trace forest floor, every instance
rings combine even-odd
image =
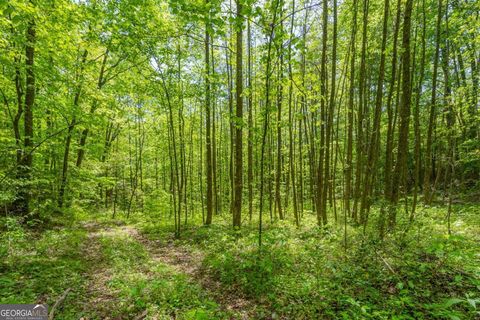
[[[301,228],[296,228],[291,221],[265,221],[262,249],[258,248],[258,230],[255,221],[246,221],[240,230],[232,230],[227,216],[216,216],[214,225],[207,227],[193,217],[181,229],[180,237],[174,238],[172,225],[169,216],[137,213],[128,219],[120,215],[113,220],[110,212],[83,213],[78,208],[69,216],[63,215],[49,223],[32,228],[21,224],[13,218],[1,218],[0,253],[0,303],[47,303],[54,312],[54,319],[98,320],[103,319],[191,319],[477,319],[480,315],[480,204],[455,205],[450,235],[445,220],[446,207],[440,206],[420,209],[413,224],[399,215],[397,230],[380,241],[375,223],[366,230],[355,225],[347,224],[347,247],[345,247],[345,226],[340,219],[325,228],[316,228],[314,215],[304,214]],[[373,210],[372,221],[376,218]]]
[[[255,303],[232,289],[224,287],[221,283],[210,276],[202,267],[203,253],[175,244],[174,239],[152,240],[144,236],[135,226],[125,225],[121,222],[115,222],[111,225],[106,225],[93,221],[88,221],[81,224],[87,232],[87,240],[84,244],[82,252],[86,260],[91,262],[92,268],[88,271],[87,282],[87,295],[88,299],[85,304],[85,313],[90,313],[102,319],[106,319],[112,317],[125,318],[121,315],[115,315],[118,308],[118,296],[122,293],[110,285],[113,279],[121,282],[132,273],[136,273],[138,277],[155,281],[158,274],[150,267],[160,265],[166,268],[167,272],[186,279],[189,284],[193,285],[198,284],[198,294],[211,301],[216,310],[205,311],[201,309],[189,311],[193,319],[203,319],[210,311],[219,312],[226,316],[238,319],[249,319],[255,315]],[[107,242],[113,244],[119,241],[129,244],[141,252],[147,253],[145,259],[141,265],[136,264],[132,259],[127,261],[124,274],[118,274],[115,269],[115,264],[108,263],[109,257],[100,253]],[[146,309],[134,317],[134,319],[157,318],[156,312]],[[120,250],[121,246],[113,246],[112,250]],[[172,317],[179,316],[172,313]],[[120,251],[112,254],[120,254]]]

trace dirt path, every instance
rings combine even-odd
[[[221,309],[237,315],[235,319],[252,319],[255,314],[256,304],[242,295],[240,290],[233,288],[227,288],[212,277],[210,272],[202,267],[202,262],[204,258],[204,254],[176,244],[173,239],[159,240],[150,240],[139,232],[135,227],[126,225],[112,226],[103,226],[94,222],[88,222],[81,226],[88,231],[88,241],[85,245],[84,252],[85,257],[91,261],[94,268],[87,276],[88,280],[88,308],[94,307],[96,314],[108,314],[115,306],[116,292],[106,285],[111,278],[111,272],[99,253],[101,249],[100,238],[105,237],[124,236],[132,238],[142,244],[149,254],[152,261],[168,265],[176,271],[187,275],[192,282],[200,285],[213,300],[217,302]]]
[[[194,281],[200,284],[216,302],[220,305],[223,310],[231,311],[239,315],[241,319],[250,319],[255,313],[255,303],[247,298],[236,288],[228,288],[223,285],[212,277],[208,270],[202,267],[202,263],[205,255],[199,251],[193,251],[184,247],[175,244],[172,238],[166,241],[156,240],[151,240],[142,235],[138,230],[130,226],[125,226],[121,228],[143,244],[149,252],[153,260],[169,265],[178,271],[187,274]]]
[[[84,311],[90,313],[98,315],[104,315],[111,314],[111,311],[115,309],[116,292],[109,288],[108,283],[111,279],[112,275],[111,270],[107,264],[102,254],[101,245],[99,239],[106,234],[116,232],[111,228],[106,228],[94,222],[83,223],[82,226],[87,232],[87,242],[83,244],[82,253],[91,266],[90,271],[85,276],[87,280],[87,286],[86,290],[87,296],[83,307]]]

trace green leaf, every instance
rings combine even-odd
[[[457,298],[456,298],[451,298],[447,300],[444,304],[445,307],[449,307],[456,304],[461,303],[465,300]]]
[[[479,299],[467,299],[467,301],[474,309],[474,310],[478,309],[476,307],[476,303],[480,301]]]

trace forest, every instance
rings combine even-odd
[[[469,0],[0,0],[0,308],[8,304],[47,304],[49,319],[445,319],[480,319],[480,1]]]

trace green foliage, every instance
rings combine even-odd
[[[150,212],[149,217],[154,218],[154,217],[159,218],[163,216],[167,216],[169,214],[171,207],[171,195],[163,190],[158,189],[149,194],[148,198],[146,196],[144,208],[146,212]]]
[[[314,217],[305,216],[305,225],[298,229],[286,222],[279,221],[266,225],[262,250],[258,249],[256,228],[247,226],[234,232],[228,225],[219,224],[208,227],[187,227],[175,245],[191,250],[200,250],[205,257],[202,264],[203,272],[222,284],[222,290],[244,297],[258,304],[255,318],[282,317],[300,319],[325,318],[360,319],[472,319],[479,315],[480,287],[477,244],[480,225],[476,220],[479,208],[474,205],[455,206],[456,218],[451,225],[455,234],[447,236],[443,222],[445,207],[422,208],[417,217],[417,224],[410,226],[407,219],[400,218],[398,231],[390,234],[382,241],[375,236],[375,228],[367,228],[365,236],[361,227],[348,225],[349,240],[346,252],[343,243],[343,226],[330,225],[325,228],[316,228]],[[110,213],[96,216],[101,222],[95,223],[87,237],[85,232],[63,226],[37,233],[27,229],[15,218],[2,219],[3,229],[0,250],[2,258],[0,281],[3,289],[0,296],[0,303],[43,301],[52,304],[68,287],[73,289],[58,314],[59,319],[70,319],[79,315],[90,317],[98,316],[94,310],[84,310],[81,305],[88,300],[87,287],[100,285],[102,294],[114,295],[118,302],[106,301],[100,312],[107,312],[113,316],[132,318],[144,312],[153,317],[186,319],[226,319],[233,315],[223,311],[204,289],[187,275],[154,257],[136,235],[134,229],[118,221],[110,221]],[[153,240],[164,242],[171,238],[171,227],[162,218],[141,221],[144,232]],[[85,274],[98,273],[98,284],[92,284],[93,278]],[[379,211],[374,207],[371,218],[375,220]],[[74,216],[86,218],[88,214],[79,212]]]
[[[149,316],[169,317],[173,316],[179,319],[222,319],[226,317],[219,309],[218,305],[209,299],[205,292],[198,285],[193,283],[184,275],[159,261],[151,259],[143,244],[125,234],[118,234],[112,231],[106,231],[100,239],[104,261],[112,272],[110,279],[107,284],[109,289],[116,293],[121,300],[112,311],[114,316],[131,318],[147,309]]]
[[[387,13],[384,74],[380,75],[381,41],[385,1],[179,0],[70,1],[66,0],[0,0],[0,230],[0,303],[45,302],[52,305],[67,287],[72,289],[58,315],[58,319],[91,318],[133,318],[146,311],[150,318],[209,319],[234,317],[192,278],[153,256],[147,245],[125,224],[137,223],[151,239],[203,253],[202,270],[227,291],[257,303],[256,318],[321,319],[470,319],[479,317],[480,154],[478,98],[479,1],[414,1],[411,31],[405,26],[405,1],[391,1]],[[389,165],[401,184],[393,186],[409,211],[385,194],[380,201],[398,215],[385,234],[379,235],[379,225],[385,220],[379,207],[372,206],[368,223],[360,227],[353,215],[343,222],[344,205],[328,209],[329,224],[319,229],[314,220],[316,203],[350,201],[356,209],[363,191],[374,202],[388,183]],[[215,214],[212,227],[197,227],[203,224],[206,199],[206,132],[210,130]],[[254,209],[252,223],[232,232],[230,211],[235,191],[243,192],[245,209],[247,192]],[[240,168],[232,167],[236,156],[235,128],[243,128],[245,155],[243,190],[231,190],[239,185],[231,181]],[[432,204],[410,215],[412,189],[418,193],[432,189]],[[262,248],[258,248],[257,210],[262,192],[265,225]],[[381,90],[381,118],[374,122],[374,99]],[[301,227],[292,227],[293,202],[297,202]],[[244,117],[236,117],[237,94],[244,97]],[[27,92],[34,93],[31,117],[27,117]],[[279,204],[284,210],[286,221],[276,221]],[[245,89],[240,93],[237,79],[243,74]],[[84,310],[87,303],[101,305],[98,310]],[[22,163],[26,155],[34,157],[29,166]],[[243,27],[242,47],[235,43]],[[346,183],[352,184],[352,194],[347,194]],[[453,204],[449,211],[439,200]],[[476,204],[460,204],[471,199]],[[326,23],[319,23],[324,12]],[[237,16],[237,4],[243,7]]]
[[[380,241],[376,227],[367,228],[365,236],[361,227],[348,225],[349,240],[346,252],[343,243],[343,226],[331,225],[324,229],[317,228],[313,219],[305,216],[305,226],[299,229],[293,227],[289,223],[277,222],[265,228],[263,249],[258,251],[257,228],[246,226],[240,231],[232,231],[229,226],[219,225],[185,229],[179,244],[202,250],[206,255],[203,263],[206,272],[212,275],[226,287],[251,299],[287,318],[303,319],[322,318],[365,319],[471,319],[478,315],[478,300],[480,296],[477,241],[480,225],[474,221],[478,215],[478,205],[455,206],[455,212],[459,213],[454,222],[454,228],[459,234],[447,236],[443,222],[446,208],[422,208],[412,229],[405,214],[399,211],[399,230]],[[152,237],[162,239],[168,235],[168,229],[157,223],[157,227],[147,224],[144,230]],[[379,210],[373,207],[371,218],[376,221]],[[256,316],[262,318],[260,310]],[[471,229],[463,229],[467,224]]]
[[[41,302],[53,305],[60,295],[68,288],[74,289],[67,297],[59,319],[70,319],[79,315],[82,307],[79,303],[85,294],[84,289],[85,279],[82,275],[87,269],[88,262],[83,259],[80,248],[85,240],[85,232],[71,229],[55,230],[48,230],[41,234],[35,233],[27,230],[14,219],[10,218],[1,222],[6,231],[1,233],[0,244],[0,254],[1,258],[0,269],[0,303],[4,304]]]

